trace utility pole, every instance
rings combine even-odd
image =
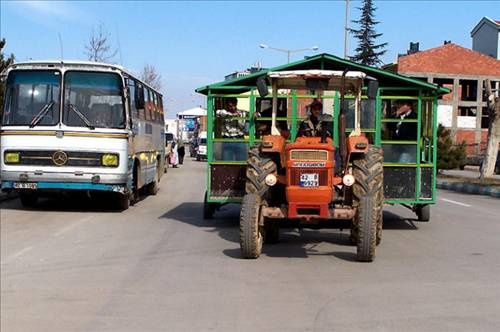
[[[348,21],[349,13],[349,0],[346,0],[346,4],[345,23],[345,27],[344,46],[344,58],[347,59],[348,57],[348,40],[349,28],[348,24],[349,20]]]

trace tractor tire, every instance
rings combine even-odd
[[[246,194],[253,193],[260,197],[264,197],[269,188],[265,182],[266,176],[273,173],[276,173],[277,167],[274,161],[269,158],[263,157],[260,154],[258,147],[254,147],[249,150],[249,157],[247,161],[246,180]]]
[[[363,261],[372,262],[375,256],[375,249],[377,242],[381,242],[383,211],[383,156],[382,149],[370,145],[368,151],[360,158],[353,160],[353,174],[355,178],[353,189],[354,200],[357,205],[357,210],[353,222],[351,234],[351,239],[356,241],[357,249],[357,257],[359,261]]]
[[[240,218],[240,245],[242,257],[246,259],[254,259],[259,257],[261,253],[264,237],[259,223],[261,206],[261,199],[256,193],[249,193],[244,196],[241,207]]]
[[[203,218],[206,219],[212,219],[216,209],[216,205],[213,203],[211,203],[207,202],[207,192],[205,192],[204,200],[203,205]]]
[[[415,207],[415,211],[419,222],[429,222],[430,220],[430,205],[426,204],[424,205],[418,205]]]
[[[21,191],[19,194],[20,199],[21,203],[24,207],[35,207],[39,197],[38,193],[33,191]]]

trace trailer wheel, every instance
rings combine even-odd
[[[424,222],[429,222],[430,220],[430,205],[428,204],[424,204],[426,205],[416,205],[415,210],[417,216],[419,221]]]
[[[214,203],[210,203],[207,201],[207,197],[208,195],[206,191],[205,193],[203,205],[203,218],[206,219],[212,219],[216,209],[216,205]]]
[[[277,168],[275,163],[270,158],[262,157],[260,154],[258,147],[254,147],[249,150],[249,157],[247,161],[246,178],[246,193],[254,193],[263,198],[269,187],[266,185],[265,180],[266,176],[270,174],[275,173]]]
[[[240,218],[240,245],[242,257],[247,258],[254,259],[259,257],[261,253],[263,242],[263,236],[261,228],[259,227],[259,223],[261,207],[261,200],[259,196],[254,193],[249,193],[244,196],[241,207]]]
[[[359,158],[353,160],[353,174],[356,181],[353,186],[353,192],[355,203],[357,203],[357,210],[352,227],[351,238],[355,240],[357,245],[357,256],[359,261],[374,261],[376,243],[381,241],[382,226],[383,194],[383,156],[381,148],[370,146],[368,151]]]
[[[21,204],[25,207],[34,207],[36,204],[38,200],[39,196],[37,192],[33,191],[22,191],[19,193]]]

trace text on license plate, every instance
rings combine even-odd
[[[14,186],[15,189],[37,189],[37,183],[29,183],[19,182],[15,182],[13,186]]]
[[[302,173],[304,174],[300,174],[300,186],[303,187],[315,187],[319,186],[319,174],[317,173]]]

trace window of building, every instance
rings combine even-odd
[[[458,109],[459,112],[458,113],[459,116],[470,116],[475,117],[477,113],[477,108],[473,107],[469,107],[459,106]]]
[[[484,129],[488,129],[489,127],[489,113],[487,107],[482,107],[481,125],[481,128]]]
[[[462,101],[476,101],[477,99],[477,93],[478,81],[476,80],[469,80],[461,79],[460,81],[459,79],[460,92],[459,99]]]

